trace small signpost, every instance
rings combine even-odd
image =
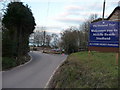
[[[103,21],[96,22],[91,24],[90,26],[89,39],[89,48],[88,46],[89,51],[93,51],[108,52],[114,52],[118,53],[116,55],[117,57],[119,52],[120,38],[120,32],[119,34],[120,30],[120,22],[110,21],[103,20]]]

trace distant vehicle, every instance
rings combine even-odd
[[[61,54],[62,52],[62,50],[60,49],[51,49],[51,52],[57,54]]]
[[[50,49],[53,51],[61,51],[61,49]]]

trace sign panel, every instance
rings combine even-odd
[[[111,21],[98,21],[100,22],[92,23],[90,26],[90,31],[89,42],[89,46],[92,47],[92,46],[95,47],[93,46],[98,47],[110,47],[119,48],[119,31],[120,25],[119,27],[119,22]]]

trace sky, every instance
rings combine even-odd
[[[71,26],[77,26],[77,27],[81,24],[86,20],[88,19],[91,14],[98,14],[98,17],[102,17],[102,13],[103,3],[104,0],[20,0],[25,3],[23,4],[28,4],[32,11],[33,15],[35,19],[36,25],[36,29],[34,30],[40,30],[40,27],[44,26],[45,28],[46,26],[46,31],[54,33],[59,33],[65,29]],[[112,12],[118,5],[118,3],[120,0],[106,0],[106,6],[105,13],[105,17],[108,17]]]

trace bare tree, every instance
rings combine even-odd
[[[53,35],[52,33],[52,41],[53,39],[52,45],[54,48],[58,48],[59,39],[58,35],[54,33]]]
[[[36,31],[34,34],[34,43],[38,46],[40,46],[42,44],[41,39],[41,32],[40,31]]]
[[[91,22],[98,18],[98,15],[96,14],[91,14],[89,18],[87,18],[89,19],[84,22],[83,23],[80,27],[80,29],[83,33],[83,42],[82,45],[83,43],[82,47],[87,50],[88,46],[88,37],[89,39],[88,35],[89,37],[90,26]]]
[[[98,14],[91,14],[89,18],[90,23],[91,22],[96,19],[98,18]]]
[[[42,29],[44,28],[39,28],[42,30],[38,30],[34,32],[34,43],[38,45],[36,46],[50,46],[50,41],[51,43],[52,36],[49,34],[44,30]]]
[[[50,46],[50,42],[52,38],[52,36],[47,34],[46,37],[46,45],[49,46]]]
[[[40,27],[41,34],[41,38],[42,46],[45,46],[46,38],[46,27],[42,27],[44,26]]]

